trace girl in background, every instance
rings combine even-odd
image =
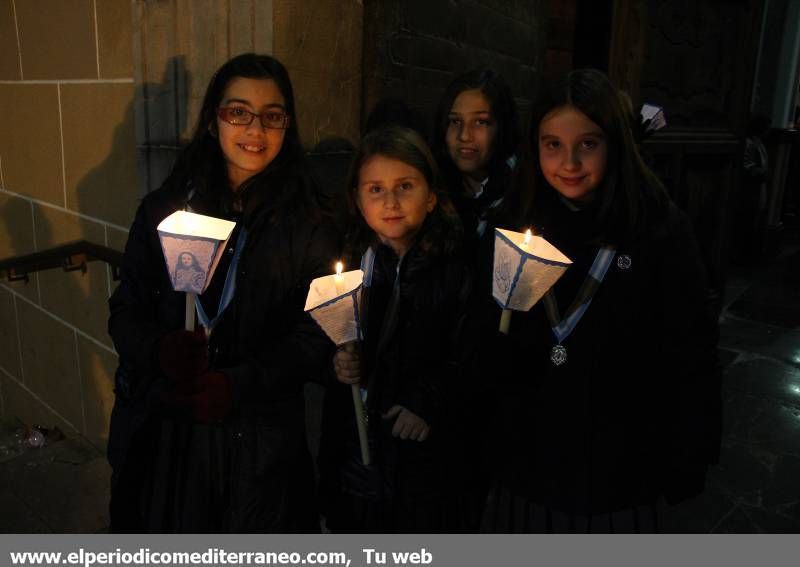
[[[338,245],[320,208],[312,185],[306,176],[305,155],[299,139],[292,86],[286,69],[273,57],[245,53],[226,62],[210,80],[192,139],[161,188],[145,197],[138,209],[125,250],[121,284],[110,299],[109,330],[120,358],[108,451],[113,470],[110,511],[113,532],[313,532],[319,529],[313,498],[313,468],[306,445],[303,382],[321,371],[333,348],[318,326],[302,312],[310,279],[330,272]],[[198,317],[210,333],[184,331],[184,294],[172,291],[156,228],[164,218],[180,208],[238,222],[207,291],[198,299]]]
[[[447,88],[437,108],[434,129],[433,147],[448,190],[464,225],[468,246],[473,247],[479,236],[483,234],[490,214],[498,208],[509,186],[511,174],[514,167],[519,136],[516,106],[510,89],[500,74],[488,69],[480,69],[457,76]]]
[[[361,316],[364,339],[360,353],[341,348],[333,358],[337,382],[328,388],[324,406],[320,463],[323,510],[329,528],[335,532],[451,532],[477,529],[477,512],[473,509],[471,518],[462,511],[467,440],[459,433],[462,406],[459,402],[458,362],[455,346],[458,328],[470,290],[468,271],[461,255],[461,224],[447,196],[441,190],[437,168],[429,150],[418,133],[404,127],[390,126],[371,131],[364,137],[351,168],[348,193],[353,220],[347,250],[349,266],[361,264],[366,273]],[[350,391],[352,383],[359,383],[366,398],[372,465],[362,465]]]
[[[514,366],[499,370],[494,428],[493,483],[483,522],[484,530],[500,532],[657,532],[657,504],[662,497],[673,504],[702,492],[707,467],[717,459],[720,429],[720,376],[716,358],[717,325],[708,298],[702,262],[689,219],[671,203],[658,179],[641,161],[619,94],[602,72],[578,69],[556,84],[545,85],[533,108],[531,127],[517,182],[506,202],[501,226],[521,230],[533,228],[574,262],[554,287],[531,311],[514,313],[505,352],[492,360],[515,360]]]

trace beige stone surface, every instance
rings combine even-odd
[[[37,396],[17,381],[0,372],[0,388],[3,394],[3,420],[14,422],[19,420],[26,424],[38,424],[48,427],[57,427],[65,433],[79,433],[74,426],[52,411],[39,400]]]
[[[74,331],[38,308],[21,300],[17,305],[18,309],[25,386],[48,405],[56,410],[74,429],[83,430],[84,423],[80,380]]]
[[[16,378],[21,379],[21,365],[19,345],[17,320],[14,302],[15,300],[13,294],[0,286],[0,321],[3,321],[0,325],[0,366]]]
[[[64,193],[59,119],[58,86],[53,84],[0,84],[0,156],[2,163],[5,189],[59,205],[64,206]]]
[[[97,78],[97,58],[93,0],[16,0],[17,20],[21,46],[23,75],[26,80],[37,79],[80,79]]]
[[[16,196],[0,193],[0,235],[0,259],[31,253],[35,251],[34,241],[33,220],[30,201]]]
[[[21,78],[19,64],[19,54],[13,8],[11,0],[0,0],[0,80],[17,80]]]
[[[85,274],[80,271],[66,272],[60,269],[47,270],[39,272],[42,307],[46,309],[104,344],[112,344],[106,332],[108,313],[107,299],[108,295],[108,285],[107,272],[103,262],[92,262],[87,264],[87,270]],[[46,207],[35,207],[35,216],[37,243],[40,250],[67,242],[84,239],[100,244],[105,242],[104,227],[97,223],[83,219],[72,214]]]
[[[186,70],[185,56],[179,56],[180,50],[175,32],[178,19],[176,0],[168,0],[157,2],[136,1],[134,9],[134,76],[137,87],[136,138],[140,143],[176,144],[179,128],[176,108],[186,110],[185,76]]]
[[[274,54],[289,70],[297,100],[297,110],[302,139],[307,147],[312,147],[322,139],[333,135],[342,136],[356,142],[359,135],[361,103],[361,74],[363,3],[355,0],[332,2],[324,0],[310,0],[306,2],[295,2],[291,0],[274,0]]]
[[[108,246],[116,250],[124,252],[125,247],[128,237],[128,231],[119,230],[112,227],[107,227],[107,234]]]
[[[103,224],[80,217],[73,213],[33,203],[37,250],[43,250],[50,247],[77,240],[85,239],[100,244],[105,243],[105,233]]]
[[[99,55],[100,78],[127,78],[133,76],[132,26],[132,8],[130,0],[101,0],[96,2],[96,9]]]
[[[34,240],[33,219],[30,200],[6,194],[0,192],[0,259],[3,259],[35,252]],[[34,302],[39,303],[38,282],[38,274],[29,274],[29,279],[27,283],[23,281],[10,282],[5,279],[2,283]]]
[[[85,425],[84,436],[98,448],[104,448],[108,440],[108,427],[114,400],[113,388],[114,384],[114,375],[118,360],[115,354],[78,335],[78,348],[85,416]]]
[[[3,285],[24,297],[35,304],[40,304],[39,293],[39,284],[38,273],[28,274],[28,280],[27,282],[23,280],[11,282],[6,280],[2,281],[2,285]]]
[[[67,208],[122,226],[128,226],[132,220],[137,202],[138,193],[136,175],[136,152],[134,130],[134,88],[132,84],[66,84],[61,86],[62,118],[64,143]]]

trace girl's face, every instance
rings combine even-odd
[[[448,124],[445,139],[449,155],[456,167],[462,174],[470,177],[477,181],[482,181],[486,178],[488,164],[492,156],[492,150],[497,131],[497,125],[492,115],[490,102],[478,88],[462,91],[455,99],[448,116]]]
[[[190,267],[193,263],[193,259],[191,255],[187,253],[183,253],[180,258],[182,266],[186,267]]]
[[[541,169],[547,182],[564,197],[571,200],[585,200],[590,199],[603,178],[606,170],[608,149],[605,134],[601,128],[584,114],[574,107],[569,105],[554,109],[543,118],[539,126],[538,135],[538,150]]]
[[[246,180],[262,171],[273,161],[280,151],[285,135],[285,129],[264,128],[259,117],[255,117],[249,125],[230,124],[218,116],[216,120],[219,142],[226,161],[228,177],[231,187],[236,189]],[[271,113],[286,114],[286,109],[284,97],[275,81],[271,79],[254,79],[242,77],[236,77],[230,81],[225,90],[219,108],[237,108],[258,114]]]
[[[424,176],[419,170],[400,160],[380,155],[374,155],[366,160],[360,167],[358,179],[357,198],[358,207],[366,222],[379,238],[401,256],[408,250],[427,215],[436,205],[436,196],[430,189]]]

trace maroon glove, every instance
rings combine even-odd
[[[193,394],[175,397],[175,405],[187,409],[195,420],[204,423],[212,423],[220,421],[228,415],[231,409],[232,399],[232,392],[230,380],[225,374],[215,371],[208,371],[196,377],[193,384]]]
[[[200,329],[193,332],[181,329],[170,332],[160,339],[158,347],[158,363],[163,374],[179,384],[191,381],[197,376],[207,371],[209,366],[207,341],[204,330]]]

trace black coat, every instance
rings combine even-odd
[[[566,364],[556,367],[549,359],[555,340],[541,301],[528,312],[513,312],[509,338],[497,337],[493,356],[495,385],[492,466],[496,479],[509,490],[550,508],[580,514],[595,514],[653,502],[662,494],[673,503],[701,491],[707,466],[717,460],[720,437],[720,371],[716,356],[717,324],[711,307],[700,255],[687,217],[672,205],[661,219],[654,220],[640,239],[618,245],[617,253],[588,310],[564,344],[569,355]],[[539,217],[539,228],[545,237],[575,262],[554,287],[562,317],[587,273],[598,247],[591,244],[587,232],[593,210],[571,211],[559,203]],[[501,309],[494,306],[494,329]]]
[[[419,532],[462,530],[469,519],[465,513],[467,495],[458,489],[470,486],[466,479],[469,444],[464,420],[465,398],[469,391],[468,384],[459,383],[462,373],[457,343],[471,288],[468,267],[460,256],[428,258],[415,246],[404,256],[399,272],[399,299],[395,324],[390,323],[389,313],[398,259],[390,248],[382,245],[377,248],[372,285],[364,291],[362,319],[365,323],[365,339],[362,345],[363,372],[366,377],[369,433],[373,465],[368,468],[361,465],[350,387],[333,381],[326,392],[320,453],[321,493],[329,527],[336,531]],[[431,426],[430,437],[422,442],[391,437],[392,420],[385,420],[380,416],[396,404],[401,405],[422,418]]]
[[[158,340],[168,331],[184,327],[184,294],[172,291],[156,229],[162,219],[185,205],[188,191],[165,187],[147,196],[139,208],[127,241],[120,285],[110,299],[109,330],[120,358],[108,451],[112,469],[112,529],[130,531],[313,531],[319,528],[312,502],[313,474],[306,444],[303,393],[304,380],[316,378],[331,357],[332,343],[303,311],[308,285],[313,278],[330,273],[338,246],[337,238],[325,221],[285,222],[284,210],[277,210],[281,188],[249,199],[242,219],[248,236],[238,266],[236,294],[210,339],[212,366],[230,377],[233,395],[232,414],[223,424],[209,426],[193,423],[166,403],[171,385],[158,369]],[[191,206],[195,212],[220,215],[199,197],[192,197]]]

